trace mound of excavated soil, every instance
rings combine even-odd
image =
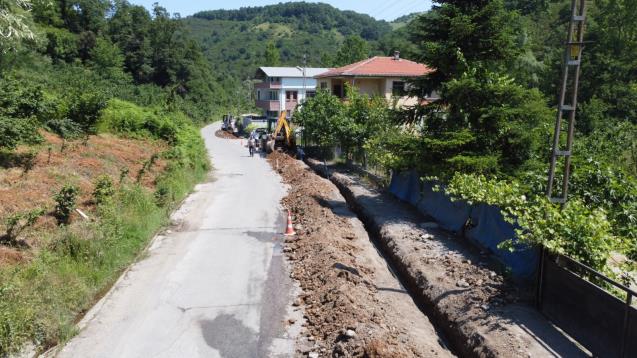
[[[228,139],[241,139],[233,134],[227,131],[221,130],[222,129],[215,131],[215,136],[219,138]]]
[[[268,159],[290,187],[288,194],[283,200],[283,205],[291,210],[297,236],[287,239],[284,251],[291,262],[292,278],[298,281],[302,292],[294,304],[305,312],[305,333],[299,344],[298,356],[306,356],[357,357],[419,357],[450,356],[450,352],[440,345],[439,338],[424,315],[416,307],[399,285],[393,288],[383,287],[387,280],[383,274],[393,279],[385,263],[374,249],[360,223],[350,211],[334,185],[316,174],[304,164],[284,154],[274,152]],[[400,311],[404,299],[411,305],[411,311]],[[392,302],[392,297],[399,297],[402,303]]]

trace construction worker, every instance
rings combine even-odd
[[[255,141],[253,136],[250,136],[249,140],[248,141],[249,152],[251,157],[253,157],[255,149]]]

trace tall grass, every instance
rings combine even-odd
[[[172,144],[172,149],[164,156],[171,161],[166,170],[159,178],[155,193],[136,184],[126,184],[119,187],[113,200],[99,207],[96,221],[62,227],[42,238],[44,245],[29,262],[0,270],[0,357],[19,351],[28,341],[43,349],[67,340],[75,334],[75,320],[83,313],[88,310],[99,297],[136,258],[156,232],[166,223],[171,209],[188,194],[195,184],[204,179],[209,167],[204,145],[197,129],[179,114],[147,117],[159,124],[172,127],[173,136],[165,139]],[[144,120],[138,132],[122,128],[123,132],[159,136]]]

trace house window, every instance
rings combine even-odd
[[[279,92],[277,91],[269,91],[269,100],[274,101],[279,100]]]
[[[316,96],[316,92],[314,91],[307,91],[306,93],[306,97],[309,98],[315,97]]]
[[[259,90],[257,90],[257,100],[261,100],[261,91]]]
[[[394,96],[401,97],[406,95],[405,85],[405,81],[393,81],[392,86],[392,95]]]
[[[298,97],[298,91],[286,91],[286,100],[289,101],[297,101]]]
[[[280,78],[278,77],[271,77],[269,78],[271,83],[280,82]]]
[[[327,82],[324,82],[324,81],[320,83],[320,87],[322,90],[326,90],[328,86],[327,87]]]

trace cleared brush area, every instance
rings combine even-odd
[[[0,356],[16,353],[28,345],[41,352],[54,345],[67,340],[76,333],[75,322],[102,296],[125,269],[138,257],[154,234],[166,224],[170,211],[195,185],[206,177],[209,165],[203,142],[196,127],[183,114],[146,111],[136,126],[124,128],[116,120],[124,107],[132,111],[143,112],[142,108],[129,103],[119,101],[108,106],[101,123],[103,133],[72,142],[65,142],[54,135],[43,132],[44,142],[35,146],[18,148],[15,152],[4,153],[0,173],[0,237],[4,238],[0,244]],[[22,163],[17,165],[9,159],[26,156],[33,158],[27,171]],[[65,213],[71,213],[67,223],[60,217]],[[83,218],[76,211],[77,207],[89,218]]]

